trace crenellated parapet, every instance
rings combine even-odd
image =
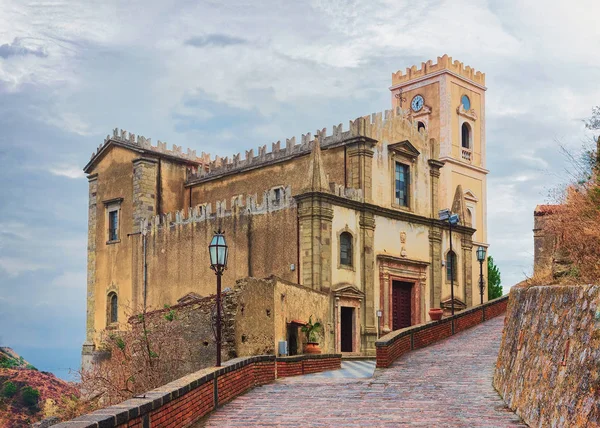
[[[271,144],[271,152],[267,151],[267,145],[262,145],[255,153],[254,149],[246,150],[243,155],[239,152],[231,157],[222,157],[216,156],[212,161],[208,155],[204,158],[206,168],[188,168],[187,183],[207,180],[224,175],[288,160],[298,156],[308,155],[312,150],[315,139],[311,133],[301,135],[298,143],[295,137],[285,139],[285,145],[280,141]],[[327,127],[316,131],[315,135],[320,143],[322,150],[338,146],[358,137],[366,137],[379,140],[384,130],[401,127],[405,129],[413,141],[425,141],[425,132],[418,129],[418,121],[412,120],[410,110],[398,108],[376,113],[351,120],[346,131],[342,123],[333,126],[331,135],[327,131]]]
[[[215,219],[237,216],[266,214],[272,212],[288,209],[296,206],[295,202],[292,196],[292,191],[291,186],[285,186],[271,189],[264,191],[260,201],[257,194],[249,195],[238,195],[227,199],[216,201],[214,204],[208,203],[199,204],[187,210],[183,209],[179,211],[154,216],[147,220],[142,220],[142,230],[146,230],[151,234],[162,228],[167,229],[172,226],[194,223],[204,222]]]
[[[151,151],[173,157],[201,164],[207,164],[210,160],[210,155],[203,152],[198,156],[195,150],[188,149],[184,152],[181,146],[173,144],[171,149],[167,149],[167,143],[158,140],[156,146],[153,146],[150,138],[135,134],[122,129],[114,128],[112,135],[107,135],[103,143],[99,145],[96,152],[92,153],[92,159],[111,141],[115,141],[125,145]]]
[[[470,80],[483,86],[485,85],[485,73],[480,72],[469,66],[465,66],[462,61],[454,60],[446,54],[441,57],[437,57],[437,61],[435,64],[430,60],[421,64],[421,68],[417,68],[417,66],[406,68],[406,72],[398,71],[396,73],[392,73],[392,86],[394,86],[408,81],[444,70],[448,70],[458,75]]]

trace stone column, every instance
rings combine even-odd
[[[302,194],[297,196],[300,233],[301,276],[303,285],[322,291],[328,292],[331,287],[332,259],[332,246],[331,248],[333,211],[330,203],[325,202],[318,194],[308,194],[305,198]]]
[[[89,189],[88,217],[87,267],[87,291],[86,334],[86,338],[82,348],[82,367],[88,370],[91,366],[95,346],[94,342],[95,336],[95,316],[96,308],[95,293],[96,271],[96,250],[97,228],[97,198],[98,174],[88,175]]]
[[[373,212],[361,212],[359,224],[361,236],[361,270],[362,288],[365,295],[363,323],[364,322],[363,352],[369,355],[375,355],[375,342],[377,339],[377,329],[375,293],[375,263],[374,240],[375,220]]]
[[[372,202],[372,166],[374,153],[372,148],[377,141],[364,137],[355,142],[348,145],[347,153],[348,159],[348,174],[347,181],[349,187],[362,190],[365,201]]]
[[[465,289],[464,294],[465,303],[467,307],[473,306],[473,290],[472,285],[473,283],[472,278],[473,270],[472,266],[473,254],[472,255],[473,248],[472,241],[472,237],[465,232],[461,238],[461,245],[463,253],[463,279]]]
[[[430,253],[431,264],[430,269],[430,308],[440,308],[444,270],[442,268],[442,229],[437,226],[433,226],[429,231]]]
[[[152,158],[138,158],[133,161],[133,233],[140,232],[141,221],[157,214],[163,214],[157,212],[156,201],[157,177],[157,160]]]

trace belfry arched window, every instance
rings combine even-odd
[[[353,240],[352,235],[348,232],[344,232],[340,234],[340,264],[346,266],[352,266],[353,254]]]
[[[425,124],[423,122],[419,121],[418,124],[418,130],[420,133],[422,129],[424,133],[426,129],[426,128]]]
[[[471,135],[471,129],[468,123],[464,122],[466,123],[463,123],[461,129],[462,143],[462,147],[465,148],[470,149],[471,147],[470,141]]]
[[[446,259],[446,280],[450,282],[453,277],[454,282],[455,281],[457,280],[457,270],[458,272],[457,259],[456,255],[453,251],[449,251],[447,254]]]
[[[118,323],[118,298],[116,292],[111,292],[108,296],[108,306],[107,310],[108,320],[108,324]]]

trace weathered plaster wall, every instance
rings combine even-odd
[[[219,228],[224,229],[229,249],[228,269],[223,274],[223,284],[231,284],[239,279],[251,276],[260,277],[275,275],[290,281],[297,281],[297,272],[290,269],[291,264],[297,264],[297,210],[292,207],[276,211],[253,215],[237,214],[225,217],[213,217],[204,221],[183,223],[160,228],[148,235],[147,242],[148,288],[147,300],[150,307],[159,308],[165,304],[173,304],[181,297],[191,292],[204,296],[215,292],[215,276],[210,267],[208,246],[215,230]],[[140,234],[132,238],[138,264],[137,285],[138,294],[142,292],[141,280],[142,238]]]
[[[192,206],[207,202],[228,199],[236,195],[252,195],[277,186],[292,185],[294,195],[302,191],[307,183],[307,172],[309,168],[310,157],[308,153],[294,158],[290,160],[240,172],[233,175],[229,175],[193,185],[191,189],[192,195]],[[325,171],[329,177],[329,181],[344,185],[344,147],[339,147],[321,151]]]
[[[552,426],[569,427],[587,427],[600,425],[600,339],[600,285],[580,286],[540,286],[527,288],[515,287],[511,289],[505,329],[494,376],[494,385],[507,404],[511,408],[532,427]]]
[[[275,341],[286,340],[286,335],[287,323],[293,320],[297,320],[307,322],[311,315],[313,323],[317,321],[321,322],[323,326],[320,336],[319,345],[324,353],[333,352],[333,320],[331,310],[331,302],[328,294],[274,278],[274,299]],[[304,341],[304,337],[300,336],[300,342]]]

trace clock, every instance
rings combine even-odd
[[[419,111],[423,108],[424,104],[424,99],[421,95],[417,95],[412,99],[411,103],[411,107],[414,112],[418,112]]]

